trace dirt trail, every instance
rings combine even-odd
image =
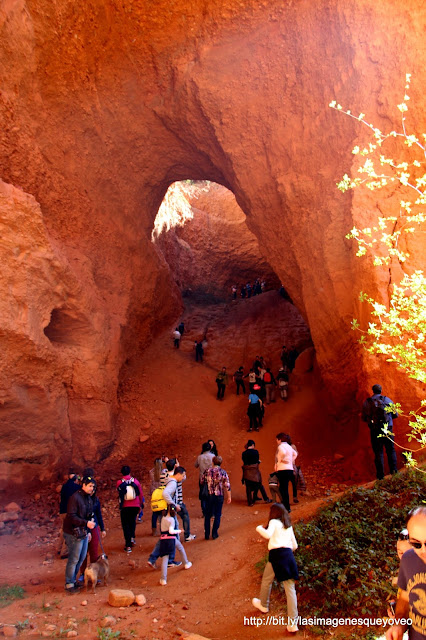
[[[146,596],[148,602],[143,608],[113,609],[106,604],[108,589],[100,586],[95,594],[68,596],[63,593],[64,560],[50,559],[48,554],[54,552],[54,517],[44,526],[12,536],[0,536],[0,583],[23,584],[29,596],[0,611],[0,622],[12,623],[28,619],[38,630],[25,630],[21,636],[57,637],[67,628],[68,616],[76,619],[79,638],[94,639],[101,615],[113,615],[118,619],[113,631],[120,630],[123,638],[143,638],[163,640],[174,637],[178,627],[215,639],[272,639],[286,637],[285,626],[266,623],[267,618],[252,607],[251,598],[258,595],[261,577],[254,565],[266,552],[266,544],[255,531],[256,524],[266,524],[269,507],[261,501],[256,508],[247,508],[241,477],[241,453],[248,438],[245,396],[236,397],[233,383],[227,388],[224,401],[216,401],[215,375],[218,366],[228,364],[230,375],[240,365],[243,351],[247,349],[240,336],[242,320],[252,319],[250,361],[256,355],[266,314],[271,318],[277,303],[274,297],[247,303],[245,308],[229,305],[187,312],[185,322],[188,328],[179,350],[173,349],[170,331],[163,334],[139,357],[130,362],[123,373],[120,395],[121,404],[114,454],[101,465],[96,465],[96,476],[102,480],[99,496],[104,507],[107,535],[105,543],[111,566],[111,587],[131,589]],[[174,569],[169,571],[167,588],[159,585],[159,572],[147,567],[146,560],[156,540],[151,536],[150,509],[147,504],[143,523],[137,526],[137,544],[130,559],[124,552],[114,486],[122,463],[130,463],[134,474],[141,479],[146,494],[148,473],[154,458],[162,453],[176,456],[186,469],[188,478],[183,487],[185,501],[191,517],[191,531],[198,537],[185,546],[193,567],[188,571]],[[273,468],[276,433],[283,430],[291,434],[300,452],[299,461],[308,479],[308,492],[292,510],[293,521],[310,516],[325,498],[343,488],[344,468],[332,458],[339,445],[322,405],[321,394],[313,373],[305,375],[303,387],[293,388],[287,404],[280,400],[266,408],[265,426],[257,433],[251,434],[261,455],[264,484]],[[198,472],[193,465],[203,443],[209,437],[215,440],[232,485],[232,504],[224,506],[219,539],[205,541],[198,497]],[[193,342],[209,316],[209,329],[205,363],[195,363]],[[276,619],[285,613],[284,598],[275,592],[270,612]],[[283,337],[281,329],[275,329],[276,354],[268,354],[275,370]],[[28,513],[41,513],[46,493],[39,500],[30,502]],[[297,337],[301,329],[297,318],[286,337]],[[264,620],[261,627],[250,626],[250,619]],[[274,327],[268,329],[268,345],[273,343]],[[222,326],[226,315],[226,335],[216,328]],[[300,614],[310,614],[301,601]],[[44,623],[56,625],[55,629],[47,629]]]

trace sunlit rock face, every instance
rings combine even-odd
[[[2,238],[0,254],[2,290],[8,294],[3,298],[0,330],[2,349],[0,376],[0,438],[2,442],[2,460],[0,464],[0,487],[6,486],[11,477],[17,482],[24,482],[34,475],[43,480],[58,465],[68,466],[71,457],[75,460],[88,463],[108,453],[114,434],[114,420],[119,367],[126,338],[119,325],[126,322],[126,308],[120,310],[120,300],[125,304],[118,283],[114,294],[117,301],[117,308],[108,308],[99,292],[89,260],[77,250],[67,255],[46,229],[40,207],[33,196],[0,181],[0,225]],[[167,270],[161,267],[153,279],[151,295],[146,297],[146,304],[156,306],[154,290],[168,291],[170,298],[174,299]],[[148,342],[154,321],[148,316],[140,319],[141,335],[132,340]],[[164,311],[168,308],[163,298]]]
[[[390,393],[408,401],[415,392],[389,369],[366,360],[347,328],[352,316],[362,314],[356,301],[359,289],[370,289],[386,299],[390,270],[377,272],[356,260],[354,248],[343,236],[366,215],[363,196],[338,193],[334,185],[350,167],[352,146],[363,141],[360,125],[327,108],[333,98],[383,128],[398,126],[393,106],[401,102],[406,71],[413,73],[410,126],[424,132],[425,4],[419,0],[346,3],[336,0],[291,2],[247,0],[228,0],[140,3],[110,0],[76,5],[66,0],[22,0],[3,3],[0,9],[0,66],[2,77],[0,101],[0,179],[29,195],[28,217],[36,217],[45,229],[43,244],[55,257],[46,270],[15,271],[16,255],[7,251],[5,272],[33,283],[28,289],[18,282],[18,299],[30,310],[39,289],[46,292],[32,317],[37,326],[29,331],[25,315],[9,287],[0,319],[1,335],[16,333],[8,345],[8,362],[2,362],[2,394],[6,428],[15,429],[23,412],[34,424],[33,465],[42,467],[46,455],[52,462],[83,450],[77,457],[90,459],[106,450],[112,441],[119,370],[124,360],[176,317],[181,305],[164,259],[151,243],[152,224],[169,184],[186,178],[212,180],[233,191],[259,244],[259,248],[308,322],[325,385],[324,402],[345,418],[356,417],[356,404],[379,376]],[[17,438],[13,447],[3,447],[4,464],[28,456],[28,446]],[[42,349],[45,372],[38,376],[36,364],[27,365],[28,351]],[[38,259],[29,229],[26,240],[30,262]],[[398,198],[385,203],[399,216]],[[57,432],[59,422],[61,431],[54,445],[46,435]],[[22,207],[12,198],[7,207]],[[86,436],[89,425],[96,435]]]
[[[230,299],[232,285],[237,286],[237,294],[240,298],[241,285],[252,284],[258,279],[265,282],[267,289],[278,289],[280,284],[276,275],[260,252],[257,238],[247,228],[245,215],[236,202],[234,195],[227,189],[214,183],[198,183],[194,185],[184,185],[180,187],[183,196],[187,200],[190,210],[187,221],[161,233],[156,241],[171,269],[174,278],[180,289],[185,293],[201,294],[208,293],[219,298]]]

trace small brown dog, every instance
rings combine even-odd
[[[92,584],[92,592],[95,593],[95,589],[98,579],[100,580],[103,579],[104,586],[108,585],[107,584],[107,580],[109,576],[109,564],[107,556],[104,554],[102,554],[95,563],[90,564],[90,566],[85,569],[84,576],[84,583],[86,587],[86,592],[90,581]]]

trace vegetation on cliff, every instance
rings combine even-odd
[[[370,225],[361,229],[354,227],[347,237],[356,241],[358,245],[357,256],[369,256],[376,267],[398,265],[402,276],[390,285],[389,300],[384,304],[365,292],[360,292],[360,301],[368,304],[372,318],[365,329],[356,318],[352,323],[352,328],[362,333],[360,341],[370,353],[385,357],[409,377],[422,383],[426,382],[426,356],[424,347],[426,336],[426,275],[417,266],[409,263],[410,254],[406,242],[406,236],[417,233],[426,220],[426,197],[425,148],[426,134],[418,135],[408,132],[407,116],[411,75],[407,74],[403,102],[397,106],[401,114],[401,128],[385,133],[367,121],[363,112],[356,117],[349,110],[345,111],[335,100],[329,105],[366,126],[371,136],[371,140],[362,147],[357,145],[352,152],[359,160],[356,177],[350,178],[346,173],[337,186],[342,192],[363,187],[372,191],[381,190],[383,194],[379,209],[385,213],[394,197],[399,198],[399,216],[383,214],[377,217],[376,211],[372,209]],[[410,440],[419,444],[417,449],[426,447],[426,398],[420,407],[409,412]],[[407,465],[417,466],[413,456],[414,450],[406,450]],[[396,272],[391,271],[393,280]]]

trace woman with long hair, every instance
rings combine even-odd
[[[260,594],[260,598],[252,598],[252,604],[263,613],[267,613],[269,609],[269,602],[271,590],[274,579],[283,584],[287,601],[287,632],[294,633],[298,631],[297,622],[298,612],[295,582],[299,577],[297,565],[293,553],[297,548],[297,544],[288,512],[282,504],[274,503],[270,509],[268,524],[266,528],[261,525],[257,526],[256,530],[260,535],[268,540],[269,557],[263,573]]]
[[[215,440],[209,439],[208,442],[210,443],[211,447],[211,452],[214,456],[218,456],[219,455],[217,449],[217,447],[214,441]]]

